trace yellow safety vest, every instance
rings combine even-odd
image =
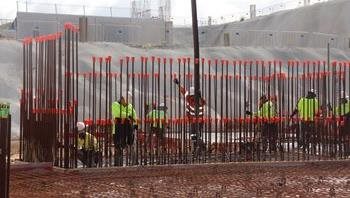
[[[350,113],[350,101],[349,101],[346,103],[342,104],[337,107],[336,106],[335,112],[334,112],[336,116],[343,116]]]
[[[164,124],[166,117],[166,113],[162,110],[153,110],[147,114],[147,118],[150,119],[151,123],[152,123],[152,127],[158,127],[158,123],[159,124],[159,128],[164,128]]]
[[[134,109],[132,104],[128,104],[127,106],[122,105],[118,102],[113,102],[112,105],[112,112],[113,122],[115,118],[116,119],[125,119],[130,117],[132,119],[133,123],[133,125],[137,125],[137,115],[135,109]],[[113,126],[112,133],[115,134],[115,123]]]
[[[317,112],[319,109],[319,103],[317,99],[315,98],[310,99],[303,97],[298,101],[297,108],[298,110],[299,118],[304,121],[314,121],[314,117],[315,117]]]
[[[78,137],[78,149],[93,150],[98,150],[99,146],[98,148],[98,143],[96,138],[91,134],[86,132],[85,134],[85,138],[83,139],[82,139]]]
[[[259,110],[257,114],[257,116],[261,118],[265,118],[267,119],[272,118],[276,116],[276,113],[274,105],[271,101],[266,101],[268,102],[265,102]]]

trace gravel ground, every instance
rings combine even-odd
[[[75,170],[71,171],[55,169],[13,170],[11,177],[11,197],[350,197],[350,161],[342,161],[340,162],[318,162],[260,163],[245,163],[198,165],[182,166],[116,168]]]

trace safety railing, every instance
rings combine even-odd
[[[73,15],[94,16],[117,17],[131,17],[133,13],[132,12],[132,8],[129,4],[125,5],[119,3],[118,6],[97,6],[93,6],[86,4],[74,4],[52,3],[39,2],[21,1],[17,1],[17,11],[22,12],[32,12],[52,14],[64,14]],[[140,7],[142,8],[137,9],[135,14],[137,15],[136,18],[142,18],[140,17],[150,18],[153,16],[158,16],[158,8],[152,8],[145,10],[139,10],[144,7]]]

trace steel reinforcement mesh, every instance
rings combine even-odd
[[[231,60],[218,57],[195,59],[188,57],[125,56],[120,58],[120,54],[107,54],[99,57],[93,56],[90,64],[79,64],[79,28],[70,23],[65,23],[63,32],[33,38],[29,37],[23,40],[23,81],[20,104],[21,111],[20,122],[20,159],[26,162],[53,162],[55,166],[67,169],[93,167],[164,165],[169,164],[194,164],[220,162],[332,160],[348,159],[350,155],[350,65],[349,60],[245,60],[239,59]],[[194,78],[193,64],[200,64],[200,91],[193,90]]]
[[[21,171],[12,171],[10,197],[350,197],[350,162],[346,161],[337,162],[318,162],[258,163],[198,165],[154,167],[138,167],[74,170],[44,169]]]

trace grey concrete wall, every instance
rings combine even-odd
[[[350,0],[338,0],[336,1],[330,1],[326,3],[320,3],[296,9],[278,12],[265,16],[258,17],[240,22],[236,22],[220,25],[201,27],[199,33],[201,46],[224,46],[224,34],[229,32],[231,46],[247,46],[278,47],[298,47],[325,48],[329,40],[332,47],[344,50],[350,50],[349,46],[350,32],[350,23],[348,22],[350,17]],[[192,47],[192,33],[190,28],[176,28],[174,31],[174,44],[177,46],[183,46]]]
[[[226,28],[224,24],[219,26],[203,27],[199,27],[199,40],[202,47],[220,46],[224,46],[224,33],[229,33],[230,46],[257,47],[257,46],[264,47],[275,47],[286,48],[295,47],[318,48],[326,48],[329,41],[331,46],[331,47],[343,50],[350,50],[349,42],[350,38],[333,34],[327,34],[311,32],[295,31],[279,31],[257,30],[233,29]],[[192,47],[192,32],[190,28],[174,28],[174,45]]]
[[[321,48],[326,48],[329,41],[331,47],[344,50],[350,50],[347,40],[349,38],[339,36],[337,35],[307,32],[299,32],[277,31],[267,31],[237,30],[229,31],[230,35],[231,45],[234,46],[252,46],[275,47],[298,47]],[[214,44],[222,45],[220,44],[223,43],[223,35],[220,35],[220,41]]]
[[[164,45],[168,45],[172,43],[172,23],[167,23],[161,20],[155,19],[135,19],[127,18],[105,17],[88,16],[88,41],[99,41],[118,42],[131,45],[145,45],[147,44],[159,46]],[[79,21],[79,15],[63,15],[49,14],[35,13],[17,12],[17,38],[21,39],[27,36],[32,36],[33,30],[37,27],[39,28],[40,34],[48,34],[60,31],[62,31],[64,23],[69,22],[78,25]]]

